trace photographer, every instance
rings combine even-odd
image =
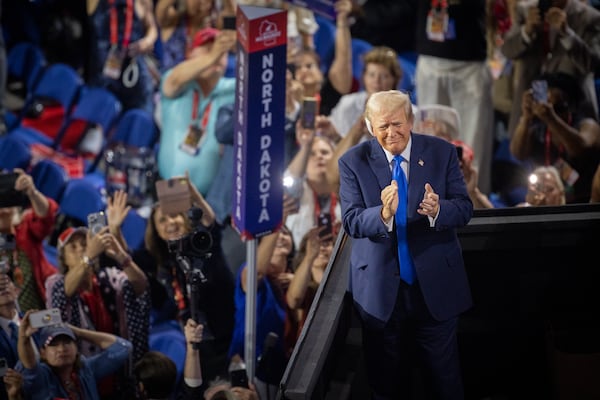
[[[15,283],[19,289],[18,303],[23,312],[32,308],[44,309],[45,289],[44,284],[47,277],[55,273],[55,268],[49,263],[44,254],[43,247],[43,240],[50,234],[53,229],[58,206],[54,200],[45,196],[36,189],[32,177],[20,169],[15,169],[13,173],[5,173],[0,175],[0,179],[12,187],[1,187],[0,207],[0,264],[12,272]],[[30,207],[23,205],[29,203]]]
[[[221,228],[215,221],[215,214],[210,206],[186,176],[185,178],[194,208],[194,212],[164,213],[160,201],[152,208],[145,234],[145,249],[134,253],[134,258],[146,273],[150,281],[152,296],[152,330],[173,320],[177,320],[181,326],[192,316],[192,310],[198,310],[204,313],[205,321],[195,321],[204,325],[204,339],[199,346],[199,350],[202,355],[202,373],[205,382],[227,373],[227,351],[232,336],[234,307],[233,300],[234,282],[233,275],[225,260],[221,247]],[[197,278],[200,274],[201,278],[196,292],[199,296],[193,304],[190,299],[190,278]],[[208,339],[211,333],[214,340]],[[196,252],[193,247],[199,247]]]
[[[121,214],[118,209],[127,206],[120,202],[108,202],[107,214],[109,218],[107,225],[94,233],[96,227],[68,228],[59,235],[57,248],[59,273],[52,276],[46,281],[47,295],[47,308],[60,308],[63,321],[82,328],[115,334],[131,341],[133,345],[132,360],[137,361],[148,349],[148,336],[150,301],[146,276],[123,247],[115,235],[108,231],[115,224],[110,218]],[[113,381],[106,379],[101,382],[101,396],[114,396],[132,389],[126,372],[122,370],[123,374]],[[98,351],[98,347],[91,343],[82,343],[81,352],[86,355],[95,355]],[[100,264],[99,259],[104,254],[119,266],[105,266]]]
[[[521,101],[522,114],[510,142],[510,151],[519,160],[528,162],[534,166],[545,165],[553,165],[557,168],[565,186],[566,202],[570,203],[589,202],[592,180],[597,166],[600,161],[600,126],[595,119],[582,117],[578,112],[582,93],[571,76],[559,73],[541,76],[539,81],[547,81],[547,93],[535,93],[538,98],[534,98],[534,91],[530,89],[524,92]]]
[[[554,166],[541,167],[537,167],[529,177],[528,189],[525,202],[518,204],[518,206],[557,206],[566,204],[565,193],[564,186],[558,171]]]

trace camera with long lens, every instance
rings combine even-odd
[[[190,317],[197,323],[204,325],[203,341],[214,340],[214,336],[208,326],[206,313],[202,308],[200,304],[200,294],[202,289],[202,285],[209,280],[203,271],[204,265],[204,260],[208,259],[211,255],[210,250],[213,244],[213,238],[209,231],[202,225],[201,221],[203,214],[203,210],[197,207],[193,207],[188,210],[187,214],[191,227],[192,232],[176,240],[167,241],[169,252],[175,254],[179,267],[185,272],[190,306]],[[199,349],[199,343],[193,343],[193,349]]]
[[[193,207],[188,210],[187,215],[192,229],[190,233],[176,240],[171,240],[167,242],[168,248],[171,253],[175,253],[190,258],[206,258],[210,256],[209,252],[213,243],[213,238],[209,231],[202,225],[201,221],[203,214],[202,208]]]

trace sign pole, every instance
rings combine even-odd
[[[242,240],[247,241],[246,276],[244,358],[249,382],[254,382],[257,370],[256,338],[257,299],[257,239],[279,230],[282,222],[284,155],[285,105],[287,38],[287,14],[285,10],[239,5],[236,14],[237,47],[236,54],[236,89],[234,133],[234,164],[232,221]]]
[[[256,265],[257,243],[257,239],[252,239],[247,241],[246,250],[247,269],[246,280],[245,329],[245,351],[244,358],[249,382],[254,382],[255,374],[256,321],[256,296],[257,278]]]

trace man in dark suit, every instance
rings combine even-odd
[[[349,288],[363,325],[363,345],[369,382],[375,399],[411,398],[411,367],[422,369],[426,388],[435,399],[460,399],[464,398],[456,335],[458,315],[473,305],[456,228],[466,225],[472,216],[473,206],[469,198],[454,145],[439,138],[411,133],[413,118],[411,101],[407,95],[396,90],[373,94],[367,102],[365,116],[367,127],[375,138],[354,146],[339,160],[340,192],[344,229],[352,238],[351,272]],[[396,211],[399,204],[399,179],[391,180],[395,155],[402,155],[406,161],[399,164],[408,180],[405,235],[397,225]],[[400,263],[397,236],[405,237],[410,254],[409,261]],[[412,277],[406,278],[404,271],[412,268]]]
[[[17,345],[18,331],[22,316],[18,311],[17,300],[18,294],[18,290],[13,281],[12,276],[7,275],[6,265],[1,265],[6,263],[0,249],[0,354],[0,366],[8,368],[0,380],[0,400],[5,400],[11,398],[7,392],[10,390],[12,394],[20,389],[20,384],[22,380],[21,374],[13,370],[19,359]],[[37,335],[32,339],[36,345],[35,350],[37,355]]]

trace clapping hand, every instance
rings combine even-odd
[[[439,210],[439,194],[435,193],[432,187],[429,183],[425,183],[425,191],[423,199],[419,206],[420,208],[416,211],[421,215],[423,215],[434,218],[436,217]]]
[[[398,199],[398,185],[396,181],[392,180],[390,184],[383,189],[380,196],[382,204],[381,216],[384,222],[388,222],[395,214],[398,206],[399,197]]]

